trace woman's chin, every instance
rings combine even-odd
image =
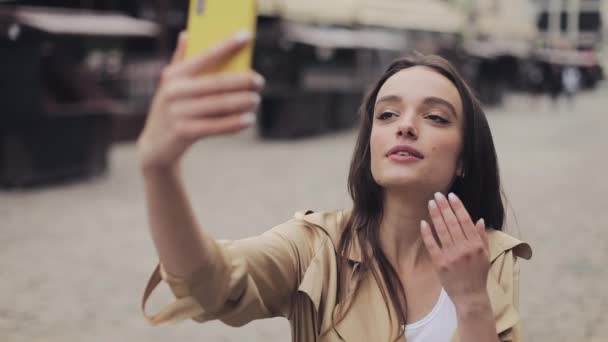
[[[398,177],[388,177],[382,180],[378,183],[385,189],[396,189],[411,188],[420,185],[421,180],[414,177],[410,177],[400,176]]]
[[[398,177],[386,177],[380,180],[378,184],[387,191],[415,191],[418,193],[434,192],[439,191],[447,185],[442,182],[438,182],[435,180],[424,177],[418,177],[401,175]]]

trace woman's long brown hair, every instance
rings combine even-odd
[[[401,70],[415,66],[425,66],[442,75],[452,82],[457,89],[463,103],[464,125],[464,136],[461,160],[464,177],[457,179],[449,190],[460,197],[474,222],[483,217],[487,226],[501,231],[504,221],[504,209],[496,153],[488,122],[478,100],[464,80],[448,61],[436,55],[414,55],[394,61],[371,89],[359,110],[360,126],[348,178],[348,189],[353,201],[352,213],[344,228],[337,250],[339,258],[338,267],[338,274],[340,281],[337,300],[341,303],[345,298],[349,285],[343,276],[344,271],[348,265],[349,250],[353,239],[360,239],[362,258],[359,268],[365,272],[371,271],[378,284],[385,284],[386,291],[380,286],[386,307],[389,311],[389,302],[395,309],[400,328],[407,323],[407,301],[402,284],[395,269],[381,248],[379,236],[379,227],[382,221],[384,205],[383,188],[376,183],[371,172],[370,141],[375,103],[379,90],[388,79]],[[334,326],[345,317],[351,305],[343,305],[333,318]],[[359,285],[355,283],[354,290],[348,297],[356,295]],[[404,332],[400,330],[399,337]]]

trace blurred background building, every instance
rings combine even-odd
[[[441,54],[454,63],[470,82],[486,105],[499,106],[508,91],[558,96],[564,92],[564,79],[578,81],[581,89],[593,88],[603,77],[605,30],[602,21],[608,1],[594,0],[332,0],[260,0],[253,67],[268,78],[257,126],[261,138],[292,138],[310,136],[352,127],[357,120],[357,109],[368,86],[395,57],[414,52]],[[3,111],[0,133],[0,185],[18,186],[103,172],[107,166],[106,153],[113,142],[134,140],[141,128],[161,70],[186,23],[187,1],[60,0],[52,1],[1,1],[0,8],[0,104]]]

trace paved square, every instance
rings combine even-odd
[[[217,323],[202,325],[189,322],[166,328],[150,328],[139,314],[139,299],[147,277],[155,263],[155,254],[147,232],[141,181],[138,171],[134,144],[116,145],[111,154],[111,169],[105,176],[89,181],[35,190],[0,193],[0,337],[6,342],[129,341],[165,342],[172,341],[290,341],[288,326],[283,319],[265,320],[236,330]],[[608,168],[608,93],[605,88],[580,95],[573,109],[555,109],[546,100],[535,101],[525,96],[510,96],[505,107],[488,111],[498,151],[504,185],[514,215],[509,215],[510,229],[532,244],[535,252],[533,261],[523,263],[521,308],[527,341],[608,341],[608,224],[608,182],[606,175]],[[196,146],[187,156],[184,171],[197,214],[203,225],[219,238],[239,238],[259,233],[291,217],[294,211],[307,208],[318,210],[341,208],[349,205],[345,184],[348,165],[354,142],[353,131],[296,142],[264,142],[249,132],[237,136],[206,140]],[[154,305],[170,299],[166,289],[155,298]]]

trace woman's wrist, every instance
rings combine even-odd
[[[470,294],[466,296],[459,300],[454,301],[454,303],[458,317],[466,318],[484,316],[492,313],[492,308],[489,295],[486,291]]]
[[[143,176],[146,180],[162,179],[166,179],[177,178],[180,173],[180,168],[179,164],[165,165],[150,164],[144,163],[140,163],[140,171]]]
[[[498,342],[498,335],[496,329],[496,324],[491,305],[490,299],[487,290],[476,294],[469,295],[459,302],[455,302],[458,324],[459,337],[461,341],[469,341]]]

